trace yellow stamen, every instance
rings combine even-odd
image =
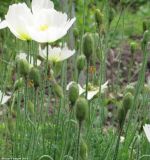
[[[48,26],[46,25],[41,25],[39,28],[40,31],[44,31],[48,29]]]

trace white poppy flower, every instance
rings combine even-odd
[[[2,105],[6,103],[11,97],[12,96],[8,96],[3,93],[0,91],[0,104]]]
[[[17,3],[19,4],[14,4],[9,6],[9,9],[5,17],[7,24],[8,27],[13,34],[18,38],[22,40],[31,40],[31,37],[29,31],[29,27],[33,25],[33,16],[30,9],[29,9],[25,3]]]
[[[87,100],[91,100],[93,97],[99,93],[99,87],[93,87],[95,88],[90,88],[92,89],[88,90],[87,95]],[[102,85],[101,86],[101,93],[104,93],[108,87],[107,84],[108,86],[108,81],[106,82]],[[86,90],[81,87],[80,84],[78,84],[79,88],[79,95],[80,95],[86,92]],[[72,82],[74,81],[71,82],[67,85],[66,90],[69,90],[70,85],[75,82]]]
[[[56,47],[52,48],[51,46],[48,46],[48,59],[51,61],[57,62],[66,60],[67,59],[75,54],[75,50],[69,50],[67,46],[63,47],[64,48]],[[43,57],[45,60],[47,57],[47,50],[46,48],[42,49],[41,48],[40,46],[39,50],[40,50],[39,52],[41,53],[39,53],[41,57]]]
[[[143,127],[144,131],[149,142],[150,142],[150,124],[145,124]]]
[[[7,23],[6,20],[1,21],[1,18],[0,20],[0,29],[3,29],[7,27]]]
[[[39,12],[40,9],[53,9],[54,7],[54,5],[52,1],[48,0],[32,0],[32,12],[34,13]]]
[[[40,9],[39,12],[35,12],[33,15],[34,23],[29,29],[30,29],[30,32],[32,39],[40,43],[54,42],[55,41],[61,38],[67,34],[67,32],[72,25],[75,21],[75,18],[71,19],[72,20],[68,19],[67,14],[59,12],[53,9]]]
[[[25,53],[21,53],[15,57],[18,59],[26,59],[27,61],[27,54]],[[35,66],[34,65],[34,61],[33,57],[29,57],[30,68],[31,67]],[[38,67],[41,63],[41,61],[39,60],[37,60],[37,65]]]

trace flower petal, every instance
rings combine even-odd
[[[143,127],[144,131],[149,142],[150,142],[150,124],[145,124]]]
[[[7,22],[7,24],[12,33],[18,38],[22,40],[30,40],[31,38],[28,30],[29,26],[32,26],[33,20],[32,14],[30,9],[29,9],[25,3],[20,3],[16,4],[10,5],[7,15],[6,14],[5,18]]]
[[[41,9],[53,9],[54,7],[54,5],[52,1],[48,0],[32,0],[32,12],[35,13],[39,11]]]
[[[2,105],[6,103],[11,97],[12,96],[8,96],[3,93],[0,91],[0,104]]]
[[[3,29],[7,27],[7,23],[6,20],[1,21],[0,19],[0,29]]]

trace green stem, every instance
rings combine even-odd
[[[79,160],[79,156],[80,148],[80,140],[81,126],[82,122],[80,120],[79,125],[78,135],[77,142],[77,156],[76,160]]]

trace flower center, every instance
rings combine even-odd
[[[48,25],[41,25],[39,28],[40,31],[44,31],[48,29]]]

